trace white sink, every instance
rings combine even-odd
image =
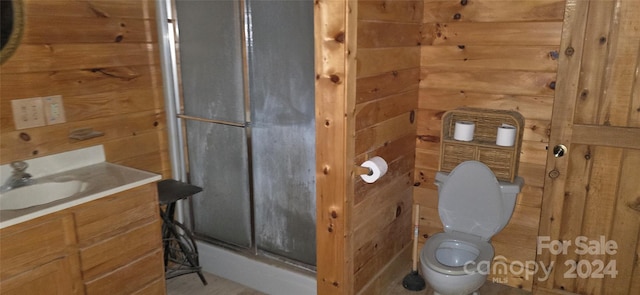
[[[89,183],[77,180],[70,180],[72,181],[60,182],[50,182],[38,183],[31,185],[14,189],[4,193],[0,194],[0,210],[12,210],[21,209],[44,204],[69,197],[86,190]]]

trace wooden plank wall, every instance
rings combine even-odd
[[[437,189],[433,182],[438,166],[441,123],[441,116],[445,111],[465,106],[519,111],[525,118],[525,129],[519,168],[519,175],[525,179],[525,184],[510,222],[492,241],[496,251],[496,259],[505,263],[535,261],[536,245],[542,196],[550,121],[554,96],[558,54],[565,3],[561,0],[537,0],[517,1],[495,0],[424,0],[419,98],[417,121],[417,136],[414,201],[421,205],[420,243],[424,243],[426,238],[442,229],[437,209]],[[531,291],[533,278],[511,273],[503,276],[496,276],[494,281]],[[520,272],[516,264],[513,269]]]
[[[352,221],[353,235],[353,293],[382,294],[390,275],[397,276],[393,269],[394,262],[411,241],[411,217],[416,125],[415,116],[418,100],[420,67],[420,30],[423,10],[421,0],[397,0],[393,1],[359,0],[357,10],[357,65],[355,123],[355,164],[360,164],[371,157],[380,156],[388,162],[389,169],[386,175],[373,184],[366,184],[358,176],[355,180]]]
[[[0,67],[0,163],[5,164],[13,161],[33,158],[100,144],[104,145],[108,161],[170,176],[170,168],[168,160],[165,117],[155,15],[155,0],[110,0],[106,1],[72,0],[24,0],[25,29],[21,44],[14,55]],[[15,131],[10,100],[62,94],[67,123]],[[104,132],[105,136],[83,141],[75,141],[68,138],[69,132],[81,128],[90,128]]]

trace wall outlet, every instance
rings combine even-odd
[[[54,96],[42,97],[44,107],[44,111],[47,125],[57,124],[66,122],[65,112],[63,104],[61,95],[56,95]]]
[[[17,130],[36,127],[45,126],[45,116],[43,110],[43,102],[39,96],[35,98],[19,99],[11,100],[14,122]]]

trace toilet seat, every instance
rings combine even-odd
[[[428,238],[420,254],[420,260],[430,268],[440,273],[448,275],[466,275],[478,271],[479,263],[483,261],[491,261],[494,255],[494,251],[493,247],[489,242],[484,240],[477,236],[472,235],[459,232],[442,232],[434,235]],[[478,252],[473,262],[464,267],[464,262],[458,266],[452,266],[441,263],[437,258],[437,251],[444,243],[457,244],[460,246],[455,246],[450,250],[464,251],[472,249]],[[479,269],[486,273],[488,269]]]

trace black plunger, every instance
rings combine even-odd
[[[418,256],[418,239],[419,217],[419,204],[414,204],[414,231],[413,240],[412,263],[412,269],[410,273],[404,277],[402,284],[405,289],[413,291],[420,291],[425,289],[425,282],[421,275],[419,274],[417,266]]]

